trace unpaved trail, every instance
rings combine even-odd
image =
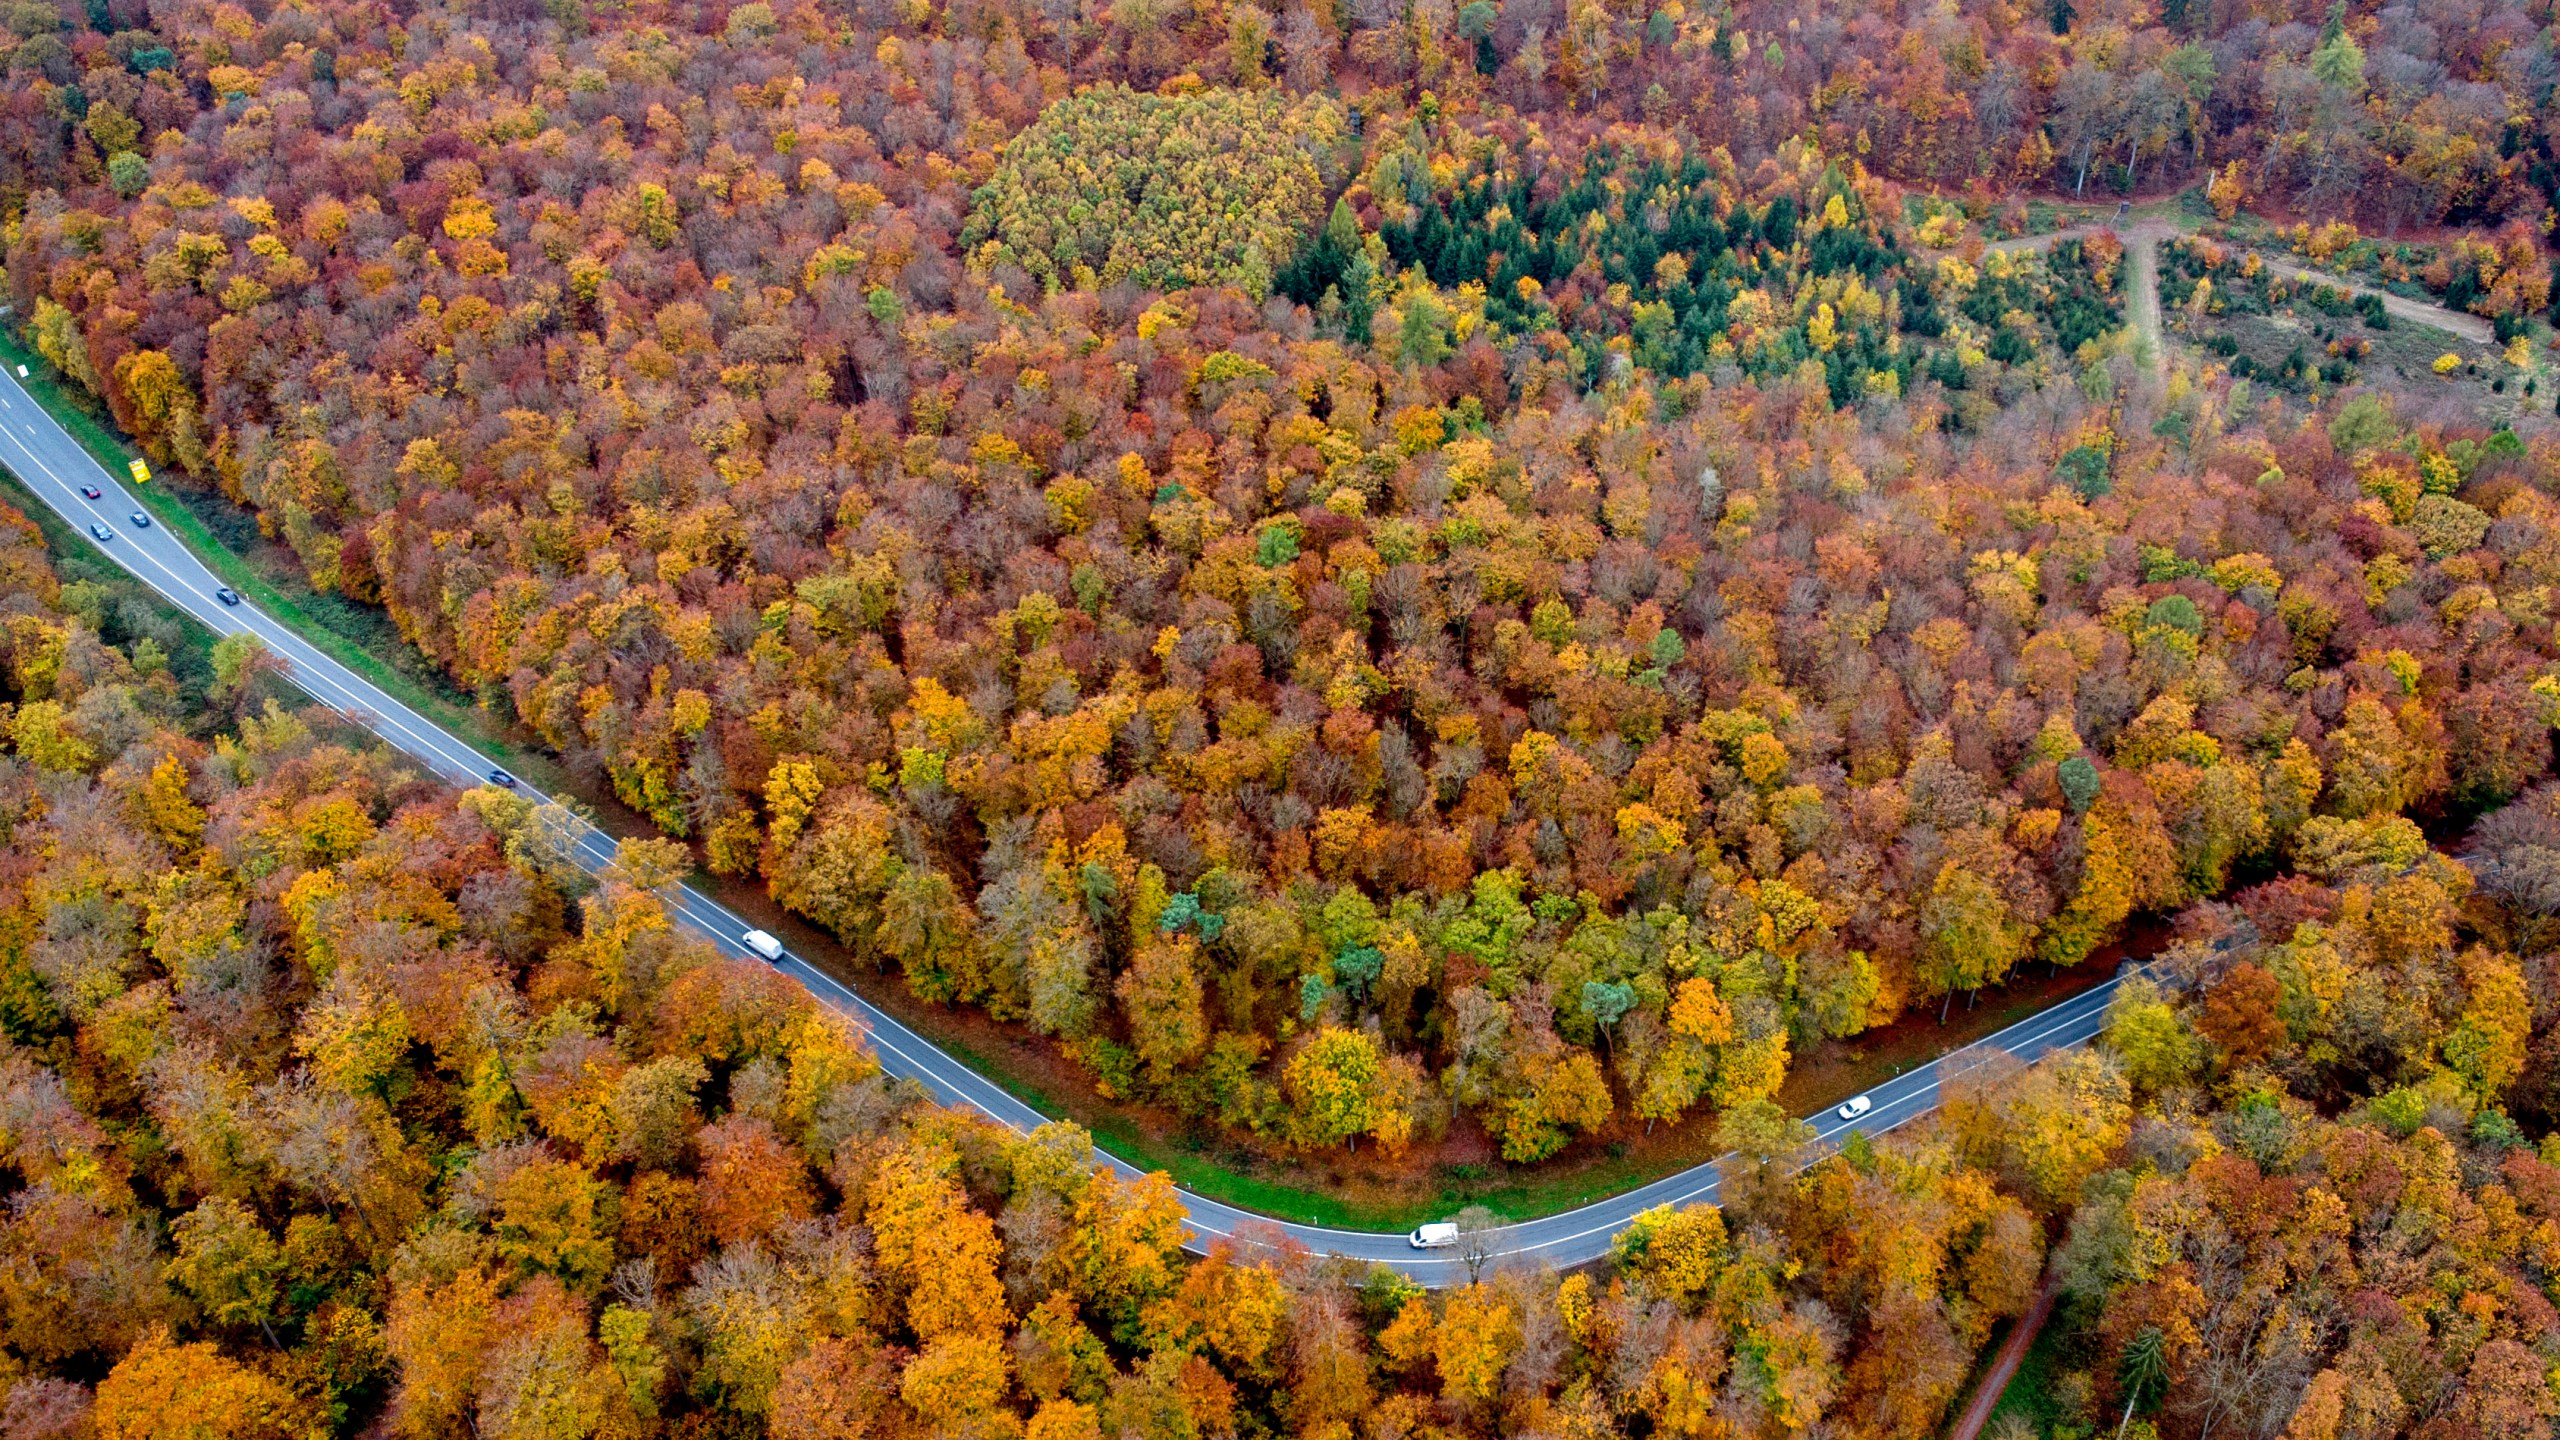
[[[2267,269],[2291,279],[2321,283],[2358,295],[2372,295],[2380,299],[2386,311],[2398,318],[2441,330],[2481,345],[2495,344],[2494,329],[2488,320],[2416,300],[2273,257],[2260,250],[2259,257]]]
[[[2494,330],[2487,320],[2280,259],[2256,247],[2229,245],[2237,253],[2255,253],[2266,268],[2291,280],[2329,285],[2353,294],[2376,296],[2390,315],[2482,345],[2494,344]],[[2128,247],[2127,282],[2132,323],[2152,346],[2162,368],[2166,363],[2158,295],[2157,244],[2198,230],[2202,222],[2145,216],[2119,231]],[[2116,226],[2091,222],[2077,224],[2047,233],[1988,243],[1985,249],[2006,251],[2043,250],[2064,239],[2084,237]]]
[[[2159,294],[2158,245],[2177,232],[2171,227],[2150,222],[2133,227],[2126,235],[2126,280],[2129,318],[2148,353],[2154,378],[2166,382],[2169,367]]]
[[[2127,317],[2150,356],[2150,367],[2154,380],[2165,381],[2168,373],[2168,356],[2159,300],[2157,245],[2183,232],[2179,226],[2161,219],[2145,216],[2124,227],[2095,223],[2075,225],[2044,233],[1988,243],[1985,250],[2014,253],[2045,250],[2066,239],[2083,239],[2105,230],[2117,233],[2126,250],[2124,277]]]
[[[1997,1357],[1977,1386],[1963,1413],[1948,1433],[1948,1440],[1976,1440],[1995,1410],[2000,1399],[2038,1333],[2049,1318],[2059,1295],[2059,1281],[2049,1273],[2028,1309],[2011,1328]]]

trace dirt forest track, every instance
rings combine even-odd
[[[2049,1271],[2025,1314],[2019,1317],[2010,1327],[1997,1354],[1981,1376],[1961,1415],[1947,1434],[1946,1440],[1976,1440],[1998,1407],[1999,1402],[2039,1332],[2050,1317],[2061,1292],[2057,1277]]]
[[[2040,234],[1993,242],[1986,249],[2007,252],[2043,251],[2064,240],[2083,238],[2111,229],[2126,246],[2125,280],[2127,317],[2145,347],[2156,378],[2166,378],[2168,359],[2159,293],[2158,248],[2163,242],[2197,232],[2201,222],[2135,211],[2121,223],[2082,222]],[[2256,251],[2267,269],[2293,280],[2326,284],[2359,296],[2372,294],[2396,318],[2429,327],[2484,346],[2493,342],[2493,326],[2480,317],[2379,289]]]

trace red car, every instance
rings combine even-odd
[[[92,485],[83,485],[78,488],[86,499],[95,500],[102,498],[102,492],[99,488]]]

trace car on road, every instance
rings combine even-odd
[[[776,937],[760,929],[750,929],[741,936],[741,943],[770,962],[778,963],[783,959],[785,952],[783,945]]]
[[[146,529],[150,527],[151,522],[147,514],[137,510],[129,516],[130,521],[135,528]]]
[[[516,785],[515,779],[510,775],[502,770],[493,770],[488,774],[487,781],[491,785],[506,789],[513,789]]]
[[[1839,1106],[1836,1113],[1841,1120],[1857,1120],[1872,1111],[1873,1105],[1870,1097],[1862,1094]]]
[[[80,492],[84,498],[95,501],[102,498],[103,491],[98,487],[84,484],[79,487]]]
[[[89,528],[91,534],[98,540],[102,542],[112,541],[114,537],[113,533],[105,524],[92,524]]]
[[[226,606],[236,607],[242,603],[240,595],[234,590],[228,587],[219,587],[215,593],[219,602]]]
[[[1408,1237],[1409,1247],[1417,1249],[1447,1248],[1457,1244],[1460,1237],[1459,1227],[1454,1222],[1434,1222],[1418,1226]]]

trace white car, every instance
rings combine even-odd
[[[1853,1121],[1862,1117],[1869,1113],[1873,1107],[1870,1097],[1862,1094],[1853,1098],[1837,1108],[1836,1114],[1844,1121]]]
[[[783,945],[777,938],[760,929],[750,929],[740,938],[746,947],[770,962],[778,963],[783,959],[785,952]]]
[[[1426,1223],[1413,1231],[1408,1237],[1410,1247],[1418,1249],[1444,1248],[1456,1245],[1460,1237],[1459,1226],[1450,1222]]]

